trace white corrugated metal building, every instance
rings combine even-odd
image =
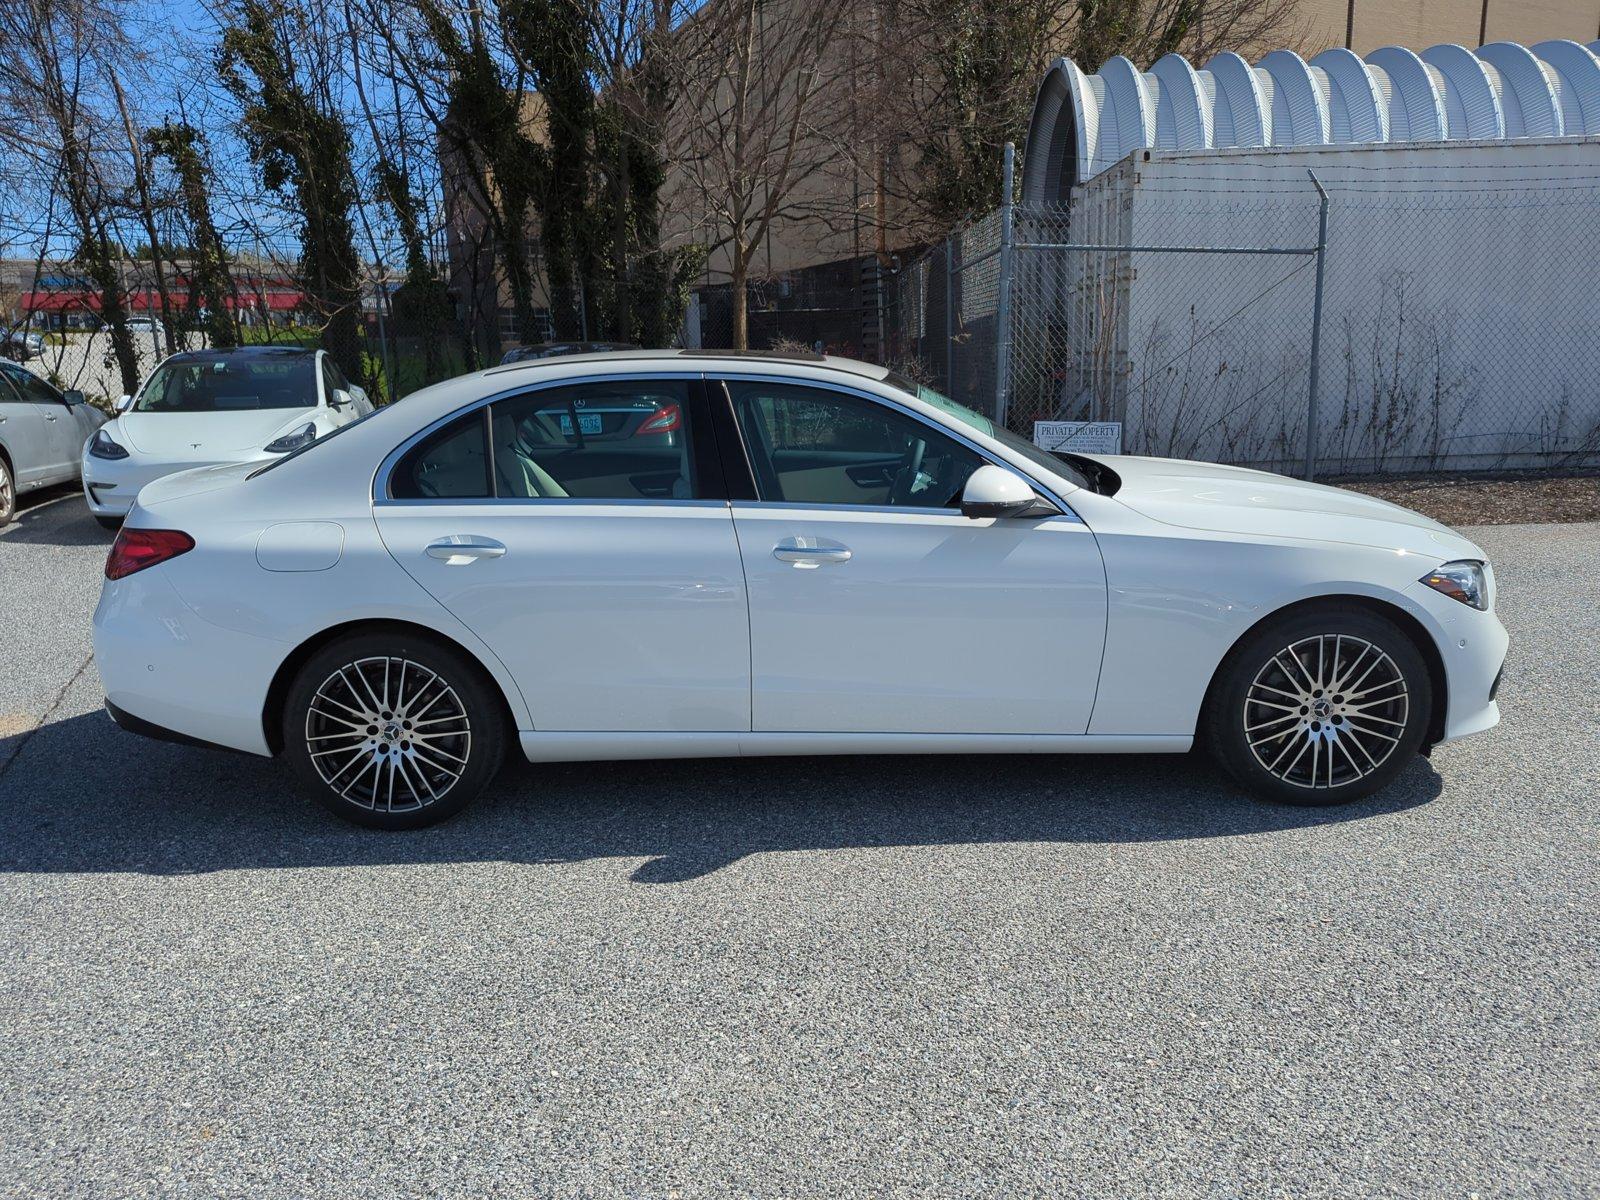
[[[1088,76],[1067,59],[1055,62],[1040,89],[1025,151],[1019,227],[1021,244],[1307,248],[1317,243],[1317,198],[1308,170],[1330,193],[1317,441],[1324,469],[1479,468],[1600,458],[1600,255],[1600,56],[1573,41],[1534,45],[1438,46],[1419,54],[1389,46],[1364,58],[1336,49],[1308,61],[1281,50],[1253,65],[1224,53],[1199,70],[1171,55],[1144,73],[1120,58]],[[1041,344],[1031,400],[1036,415],[1122,419],[1128,449],[1290,467],[1303,453],[1315,269],[1312,257],[1054,250],[1018,250],[1014,356],[1026,372],[1030,337]],[[1013,405],[1031,402],[1022,379]]]

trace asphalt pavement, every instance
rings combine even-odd
[[[1498,730],[1419,759],[1382,798],[1334,811],[1266,807],[1239,797],[1201,758],[889,758],[514,766],[460,819],[420,833],[386,835],[344,826],[311,804],[275,762],[137,739],[104,718],[87,633],[107,541],[74,494],[34,500],[0,536],[0,1014],[0,1195],[142,1197],[642,1196],[1573,1196],[1600,1195],[1600,525],[1532,526],[1473,530],[1495,560],[1512,645]]]

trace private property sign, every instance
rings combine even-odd
[[[1046,450],[1115,455],[1121,453],[1122,422],[1110,422],[1035,421],[1033,439],[1036,445]]]

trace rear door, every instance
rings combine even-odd
[[[407,573],[490,646],[515,677],[533,714],[535,729],[553,731],[745,731],[749,729],[749,640],[744,578],[720,471],[703,416],[703,387],[697,375],[625,379],[612,376],[530,389],[456,415],[393,454],[381,474],[375,513],[388,548]]]

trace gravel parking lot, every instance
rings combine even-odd
[[[513,767],[465,817],[421,834],[382,835],[343,826],[302,798],[276,763],[135,739],[104,718],[87,633],[107,537],[72,495],[32,502],[0,539],[6,653],[0,675],[0,983],[0,1194],[8,1196],[454,1196],[1253,1195],[1540,1196],[1600,1194],[1600,690],[1599,524],[1476,530],[1495,559],[1512,646],[1500,730],[1417,761],[1382,800],[1328,811],[1263,807],[1236,796],[1201,759],[847,759]]]

